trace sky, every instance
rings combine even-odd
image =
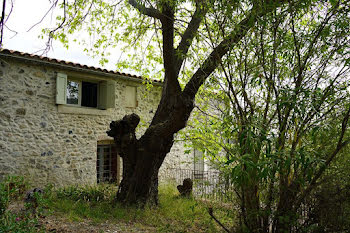
[[[41,20],[50,7],[51,5],[49,0],[13,0],[14,6],[11,14],[6,24],[7,27],[17,32],[17,34],[14,33],[5,28],[4,31],[3,48],[24,52],[32,54],[42,55],[42,52],[37,52],[45,48],[46,39],[42,40],[37,37],[41,34],[41,30],[46,27],[53,27],[55,24],[55,16],[48,14],[42,22],[30,30],[29,30],[32,26],[41,21]],[[88,56],[83,52],[83,48],[77,44],[70,44],[69,49],[64,48],[60,42],[54,40],[52,50],[45,56],[62,60],[69,61],[86,65],[105,68],[111,70],[115,69],[113,58],[109,58],[110,62],[103,67],[98,63],[99,59],[97,58],[92,58]],[[9,11],[10,5],[9,3],[6,8]],[[113,54],[115,58],[120,56]]]

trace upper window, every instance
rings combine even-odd
[[[80,82],[68,80],[67,83],[67,87],[66,98],[67,96],[66,102],[67,104],[80,105],[81,103],[81,84]]]
[[[69,78],[67,82],[66,103],[68,104],[80,106],[97,108],[98,96],[98,83],[96,83],[81,81],[69,80]]]
[[[65,104],[77,106],[97,108],[101,109],[114,108],[115,104],[115,84],[113,80],[107,81],[91,81],[79,80],[67,78],[67,75],[62,73],[58,73],[57,78],[57,83],[56,104]]]

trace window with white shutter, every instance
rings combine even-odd
[[[85,107],[102,109],[115,108],[115,81],[111,80],[102,81],[94,80],[86,80],[79,78],[69,77],[68,78],[66,74],[60,73],[57,74],[56,99],[56,104],[65,104],[80,107]]]

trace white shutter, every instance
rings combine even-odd
[[[99,92],[98,97],[98,108],[101,109],[106,109],[107,90],[107,82],[105,81],[101,81],[99,84],[98,89],[99,87],[98,94]]]
[[[125,91],[125,106],[128,107],[133,108],[137,107],[137,87],[133,86],[126,86]]]
[[[57,73],[56,86],[56,104],[66,104],[66,100],[67,82],[67,75],[62,73]]]
[[[113,108],[115,107],[115,81],[108,80],[110,81],[101,81],[99,84],[99,91],[98,104],[98,108],[102,109]]]
[[[115,90],[115,81],[110,80],[108,81],[107,82],[107,91],[106,104],[106,108],[115,108],[115,97],[116,99]]]

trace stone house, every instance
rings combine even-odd
[[[54,183],[59,186],[73,184],[93,184],[106,181],[120,181],[122,162],[115,150],[112,139],[105,134],[111,121],[121,119],[125,114],[136,113],[141,117],[141,125],[138,134],[140,135],[152,118],[160,99],[162,83],[155,81],[150,89],[143,83],[143,79],[137,76],[83,65],[20,52],[3,49],[0,53],[0,179],[8,174],[24,175],[32,182],[38,184]],[[182,143],[175,143],[170,153],[165,160],[161,170],[167,167],[186,167],[184,161],[192,162],[193,158],[184,155]]]

